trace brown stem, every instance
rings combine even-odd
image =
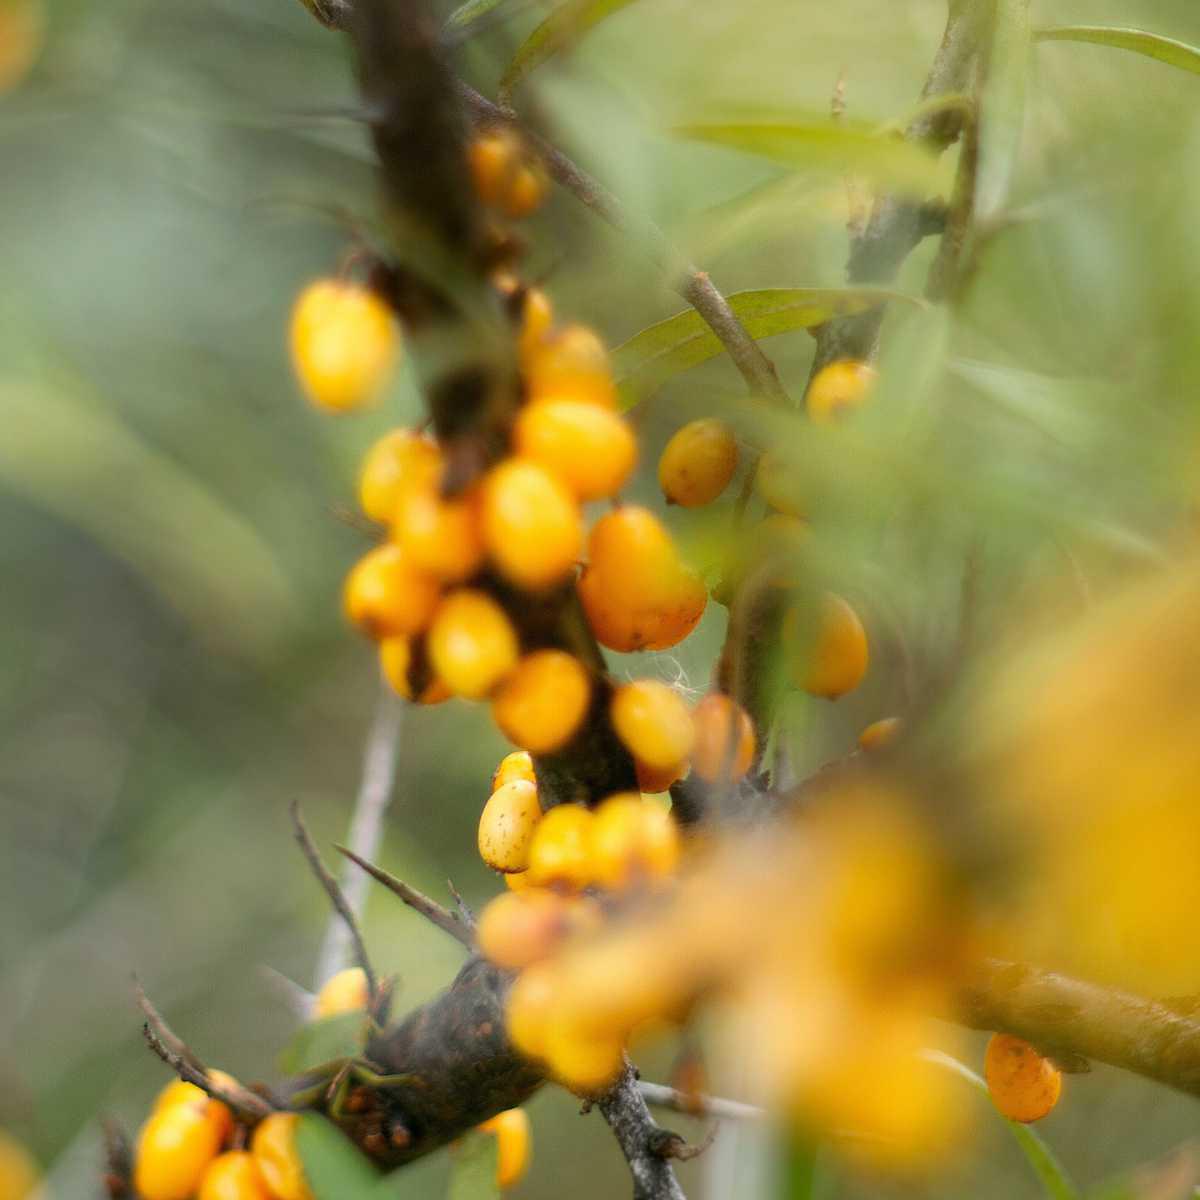
[[[656,1124],[638,1087],[635,1070],[627,1063],[621,1077],[605,1095],[597,1100],[596,1105],[612,1130],[629,1165],[634,1184],[633,1200],[686,1200],[668,1157],[663,1152],[665,1132]]]

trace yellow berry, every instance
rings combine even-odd
[[[538,963],[523,970],[511,987],[505,1005],[505,1024],[510,1041],[519,1052],[527,1057],[537,1059],[543,1055],[545,1033],[556,995],[556,978],[552,964]]]
[[[852,607],[841,597],[831,593],[822,600],[815,640],[802,638],[802,611],[795,607],[784,617],[783,635],[788,651],[793,677],[798,685],[811,694],[830,699],[836,699],[857,687],[865,675],[869,664],[868,642],[862,623]]]
[[[515,585],[528,589],[542,589],[561,582],[570,575],[582,551],[583,529],[578,505],[562,481],[538,464],[520,459],[509,459],[495,466],[484,479],[482,521],[484,541],[491,558],[502,573]]]
[[[347,618],[368,636],[377,639],[393,636],[411,637],[423,630],[433,616],[440,594],[440,588],[436,580],[417,569],[398,546],[387,544],[373,548],[355,565],[346,578],[343,593],[343,606]]]
[[[360,967],[343,969],[331,977],[323,984],[317,995],[314,1007],[314,1017],[322,1018],[354,1011],[365,1011],[369,1001],[368,986],[366,976]]]
[[[858,738],[858,746],[865,752],[874,752],[890,746],[895,740],[902,728],[901,717],[891,717],[875,721],[863,729]]]
[[[386,434],[371,447],[364,458],[359,474],[358,489],[360,505],[365,514],[378,522],[391,522],[400,492],[412,486],[432,486],[439,477],[442,465],[442,456],[436,444],[421,434],[408,429],[395,429]]]
[[[529,848],[535,828],[542,816],[535,784],[524,779],[512,779],[493,792],[482,812],[478,828],[477,840],[479,852],[484,862],[495,870],[503,872],[524,872],[528,862]]]
[[[45,14],[42,0],[5,0],[0,5],[0,95],[13,89],[21,83],[37,59],[44,42],[44,22]]]
[[[468,159],[476,191],[484,203],[515,219],[527,216],[538,208],[544,199],[546,188],[545,174],[537,160],[530,155],[517,135],[508,129],[496,129],[480,135],[469,146]]]
[[[507,889],[515,892],[522,891],[534,886],[529,881],[527,871],[505,873],[503,876]]]
[[[49,1200],[38,1187],[40,1172],[35,1160],[21,1143],[5,1131],[0,1128],[0,1200]]]
[[[754,478],[755,488],[761,498],[777,512],[796,518],[807,518],[809,505],[806,491],[797,466],[779,451],[771,450],[761,455]]]
[[[461,589],[450,594],[438,608],[428,635],[428,653],[436,674],[455,695],[479,699],[491,692],[516,665],[518,660],[517,635],[508,616],[496,601],[481,591]]]
[[[523,779],[536,784],[536,778],[531,755],[527,750],[517,750],[508,754],[501,761],[492,777],[491,788],[493,793],[506,783],[514,779]]]
[[[991,1098],[997,1109],[1010,1120],[1028,1123],[1044,1118],[1056,1105],[1061,1092],[1061,1072],[1029,1043],[1012,1035],[997,1033],[990,1038],[985,1053],[985,1076]]]
[[[233,1151],[222,1154],[211,1163],[205,1173],[196,1200],[274,1200],[262,1178],[252,1155],[245,1151]]]
[[[661,768],[655,768],[635,760],[636,777],[640,791],[647,794],[666,792],[672,784],[681,779],[687,774],[690,764],[686,760]]]
[[[614,692],[610,709],[613,728],[636,762],[660,770],[672,768],[688,757],[694,740],[694,731],[691,714],[685,702],[672,688],[656,680],[638,680],[618,687]]]
[[[154,1112],[141,1130],[136,1148],[134,1182],[141,1200],[191,1200],[209,1164],[221,1149],[220,1129],[208,1116],[205,1105],[186,1103],[171,1104]]]
[[[568,1021],[554,1021],[546,1032],[544,1047],[544,1057],[551,1072],[558,1080],[571,1089],[584,1094],[595,1094],[601,1092],[616,1079],[624,1064],[624,1038],[618,1035],[580,1028]]]
[[[615,412],[584,401],[565,399],[527,405],[519,415],[514,430],[514,448],[520,457],[536,462],[558,477],[580,501],[593,501],[615,495],[633,470],[637,456],[637,443],[629,424]]]
[[[501,1190],[515,1186],[527,1173],[531,1159],[531,1131],[528,1116],[522,1108],[513,1108],[502,1112],[481,1124],[478,1128],[482,1132],[494,1135],[497,1140],[497,1162],[494,1185]]]
[[[499,688],[492,702],[493,717],[501,730],[513,743],[537,754],[548,754],[561,748],[575,733],[587,713],[591,696],[591,683],[587,670],[575,656],[557,649],[545,649],[526,654]]]
[[[189,1106],[202,1114],[215,1130],[219,1142],[224,1142],[232,1131],[233,1123],[233,1114],[227,1105],[221,1101],[211,1098],[207,1092],[192,1083],[176,1079],[169,1084],[159,1093],[152,1110],[152,1115],[180,1105]],[[214,1069],[208,1072],[208,1079],[217,1084],[237,1086],[237,1081],[225,1072]]]
[[[527,871],[531,882],[540,887],[553,886],[573,890],[582,889],[592,881],[592,856],[591,835],[594,818],[592,812],[578,804],[561,804],[550,809],[536,827],[530,848]]]
[[[819,371],[810,383],[805,400],[808,415],[815,423],[824,424],[831,423],[863,403],[876,378],[877,372],[866,363],[855,360],[840,360],[828,364]]]
[[[251,1142],[251,1152],[260,1174],[274,1200],[314,1200],[306,1181],[302,1163],[295,1144],[295,1133],[298,1121],[296,1113],[272,1113],[264,1118],[255,1129]]]
[[[492,899],[480,913],[476,929],[476,939],[479,952],[493,964],[505,970],[520,970],[550,955],[570,929],[568,906],[565,898],[549,890],[535,887],[517,892],[508,891]]]
[[[416,568],[446,583],[461,582],[477,572],[485,557],[480,518],[480,493],[475,487],[460,495],[448,498],[441,496],[435,482],[431,481],[426,485],[400,489],[392,516],[392,537]]]
[[[609,797],[597,808],[592,832],[593,870],[597,885],[612,890],[621,890],[640,883],[650,883],[669,878],[677,869],[680,852],[678,829],[668,811],[657,803],[645,801],[638,793],[624,793]]]
[[[525,362],[526,385],[530,403],[548,400],[575,400],[615,408],[617,396],[607,353],[602,341],[594,331],[583,325],[572,324],[545,338],[532,349]]]
[[[553,308],[545,292],[538,288],[527,288],[522,306],[520,331],[518,337],[518,351],[522,361],[526,361],[534,354],[550,333],[553,323]]]
[[[738,456],[737,442],[732,430],[722,421],[710,418],[693,421],[676,432],[667,444],[659,460],[658,477],[661,489],[669,502],[688,507],[702,506],[716,499],[728,485],[737,466]]]
[[[704,697],[695,708],[693,715],[696,736],[692,757],[692,768],[696,775],[709,782],[736,781],[746,774],[754,759],[756,741],[752,723],[744,710],[728,695],[714,692]]]
[[[292,311],[290,340],[293,363],[299,381],[312,402],[319,407],[338,412],[354,411],[374,402],[392,374],[399,352],[399,333],[391,309],[374,291],[352,283],[328,279],[314,282],[302,291]]]
[[[414,681],[414,674],[419,675],[411,641],[402,637],[390,637],[382,640],[379,647],[381,669],[390,686],[405,699],[427,705],[439,704],[449,698],[450,693],[444,682],[435,677]],[[417,683],[422,684],[419,695],[414,692]]]

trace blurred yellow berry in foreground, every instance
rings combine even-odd
[[[556,974],[552,964],[543,962],[532,965],[523,970],[512,985],[505,1003],[505,1024],[510,1041],[519,1052],[529,1058],[537,1059],[543,1056],[548,1018],[553,1008],[556,995]]]
[[[545,292],[539,288],[530,287],[526,290],[521,312],[521,319],[518,340],[518,351],[522,361],[527,361],[537,350],[549,335],[552,328],[554,318],[552,305]]]
[[[618,492],[632,471],[637,460],[637,441],[629,424],[615,412],[588,402],[569,399],[553,399],[525,406],[517,418],[513,435],[515,452],[521,457],[538,463],[559,478],[581,502],[593,501],[613,496]]]
[[[619,1075],[624,1063],[624,1038],[618,1035],[586,1029],[568,1020],[555,1020],[547,1029],[544,1044],[544,1058],[551,1073],[564,1085],[583,1095],[598,1094],[608,1087]]]
[[[295,1113],[272,1113],[262,1120],[254,1131],[251,1142],[251,1151],[256,1165],[274,1200],[314,1200],[307,1184],[301,1160],[295,1144],[295,1134],[299,1118]]]
[[[440,474],[442,466],[441,452],[432,440],[413,430],[401,428],[391,431],[375,442],[364,457],[359,475],[358,491],[361,508],[367,516],[381,523],[391,523],[400,493],[411,487],[429,487],[434,485]]]
[[[532,1139],[528,1116],[523,1108],[513,1108],[500,1113],[478,1126],[481,1132],[495,1136],[497,1140],[497,1162],[495,1178],[495,1186],[502,1190],[515,1186],[527,1173],[531,1160]]]
[[[898,717],[888,717],[871,723],[862,730],[857,740],[860,749],[868,753],[877,752],[892,745],[902,729],[902,720]]]
[[[134,1184],[142,1200],[191,1200],[209,1164],[219,1152],[222,1140],[221,1130],[207,1113],[207,1095],[204,1103],[175,1102],[155,1110],[140,1131],[135,1152]]]
[[[44,11],[41,0],[0,0],[0,95],[17,87],[23,80],[40,53],[44,40]]]
[[[220,1155],[210,1164],[203,1177],[197,1200],[274,1200],[265,1183],[252,1155],[245,1151],[232,1151]]]
[[[710,503],[722,493],[732,478],[738,459],[738,447],[733,431],[722,420],[710,418],[691,422],[676,432],[668,442],[660,458],[658,472],[659,485],[668,501],[686,507],[697,507]]]
[[[828,424],[861,405],[864,401],[878,373],[866,363],[855,360],[840,360],[828,364],[818,371],[809,386],[805,400],[808,415],[817,424]]]
[[[437,610],[428,635],[428,650],[435,673],[455,695],[478,699],[488,694],[517,665],[518,646],[516,633],[505,611],[485,592],[462,588],[448,596]]]
[[[857,687],[868,670],[869,654],[866,632],[856,612],[842,597],[828,593],[821,602],[815,639],[803,637],[801,609],[793,608],[785,616],[783,634],[795,683],[813,695],[834,700]]]
[[[368,636],[377,640],[392,636],[410,637],[422,631],[433,616],[440,594],[440,588],[436,580],[416,568],[400,548],[391,543],[374,548],[358,561],[347,576],[343,591],[343,607],[348,620]]]
[[[547,190],[544,171],[537,159],[529,152],[518,135],[511,130],[498,128],[478,135],[468,147],[468,159],[475,188],[482,202],[513,219],[528,216],[540,206]]]
[[[536,784],[536,779],[531,754],[525,750],[516,750],[505,756],[498,765],[491,782],[491,789],[493,793],[503,785],[515,779],[524,779]]]
[[[537,463],[515,458],[500,463],[488,473],[483,482],[482,528],[487,551],[503,575],[519,587],[533,590],[546,588],[565,580],[571,573],[583,547],[583,525],[577,503],[564,484],[556,476]]]
[[[525,364],[526,385],[531,403],[550,400],[569,400],[586,402],[612,408],[616,406],[616,391],[606,350],[601,340],[595,332],[583,325],[571,324],[544,338],[530,351]]]
[[[542,816],[535,785],[526,779],[513,779],[498,788],[489,799],[482,812],[477,833],[478,850],[483,861],[494,870],[506,873],[524,872],[528,864],[529,848],[535,828]]]
[[[636,680],[615,689],[610,708],[613,728],[636,762],[660,771],[674,768],[689,756],[695,737],[692,715],[683,699],[674,689],[656,680]]]
[[[431,481],[424,486],[400,487],[392,517],[392,536],[416,568],[445,583],[460,583],[476,573],[484,558],[480,494],[478,488],[472,488],[458,496],[444,497],[439,493],[437,482]]]
[[[358,284],[332,279],[314,281],[301,292],[292,311],[290,337],[293,365],[302,387],[314,404],[329,411],[344,412],[357,410],[374,402],[390,378],[399,355],[400,335],[391,309],[376,293]]]
[[[41,1178],[36,1162],[22,1144],[4,1130],[0,1128],[0,1200],[36,1200],[36,1189]]]
[[[539,823],[530,846],[528,869],[530,882],[542,887],[555,886],[577,891],[592,882],[592,834],[594,814],[579,804],[560,804],[550,809]]]
[[[695,743],[692,755],[692,767],[696,775],[708,782],[737,781],[745,775],[753,762],[756,746],[754,730],[749,716],[732,698],[722,693],[715,692],[703,697],[694,710]]]
[[[517,892],[511,891],[502,893],[489,902],[480,913],[476,929],[476,938],[479,952],[496,966],[508,970],[521,970],[551,954],[570,930],[569,899],[548,890],[534,887]]]
[[[640,884],[654,883],[669,878],[677,870],[680,854],[679,830],[669,812],[658,803],[646,801],[638,793],[625,793],[608,797],[596,810],[591,836],[593,874],[597,885],[612,890],[620,890]]]
[[[570,740],[582,723],[589,707],[591,695],[591,683],[587,670],[574,655],[555,649],[543,649],[526,654],[500,687],[492,703],[493,716],[499,728],[513,743],[535,753],[548,754],[559,749]]]
[[[802,519],[808,516],[809,503],[798,466],[778,450],[767,450],[759,460],[754,478],[755,489],[761,498],[776,512],[794,518]]]
[[[355,967],[342,970],[331,977],[323,984],[317,995],[314,1007],[314,1017],[323,1018],[352,1011],[365,1011],[369,998],[367,980],[362,968]]]
[[[1036,1121],[1046,1116],[1057,1104],[1062,1087],[1061,1073],[1049,1060],[1037,1052],[1032,1045],[1012,1035],[997,1033],[990,1038],[985,1053],[985,1077],[991,1099],[1000,1113],[1011,1120],[1026,1123]]]

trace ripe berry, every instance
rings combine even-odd
[[[155,1111],[142,1128],[137,1143],[134,1177],[135,1187],[142,1200],[191,1200],[209,1164],[219,1152],[222,1138],[218,1128],[207,1114],[205,1105],[186,1103],[172,1104]]]
[[[483,481],[482,527],[486,549],[501,572],[517,586],[528,589],[542,589],[563,581],[572,571],[582,549],[583,531],[578,505],[560,479],[536,463],[514,458],[504,461],[491,470]]]
[[[616,688],[612,699],[610,711],[614,729],[636,762],[661,771],[675,767],[689,756],[695,736],[691,713],[682,698],[673,689],[657,680],[636,680]]]
[[[860,749],[869,753],[884,749],[892,744],[902,729],[902,720],[898,717],[891,717],[876,721],[864,728],[857,739]]]
[[[262,1178],[252,1155],[245,1151],[233,1151],[222,1154],[212,1161],[205,1173],[196,1200],[274,1200]]]
[[[637,443],[629,424],[614,412],[583,401],[565,399],[546,401],[526,406],[519,415],[514,430],[514,447],[518,456],[538,463],[558,477],[581,502],[592,501],[616,495],[633,469],[637,456]]]
[[[527,1057],[536,1059],[543,1056],[545,1032],[556,995],[556,981],[554,969],[550,964],[542,963],[533,965],[523,970],[511,987],[505,1005],[505,1025],[510,1040],[515,1048]]]
[[[809,416],[816,423],[828,425],[863,403],[878,373],[866,363],[855,360],[839,360],[826,365],[814,377],[807,391],[805,401]]]
[[[188,1106],[201,1113],[214,1128],[219,1143],[223,1143],[229,1136],[233,1127],[233,1114],[225,1103],[211,1097],[201,1088],[189,1082],[177,1079],[168,1084],[159,1094],[152,1109],[152,1115],[177,1106]],[[237,1086],[237,1081],[230,1075],[217,1069],[212,1069],[206,1074],[210,1081],[216,1084]]]
[[[528,361],[550,334],[553,324],[553,308],[545,292],[537,288],[527,288],[522,307],[521,322],[518,340],[518,352],[522,361]]]
[[[512,779],[493,792],[482,812],[478,828],[477,840],[479,852],[484,862],[495,870],[503,872],[524,872],[528,864],[529,848],[536,827],[542,816],[535,784],[523,779]]]
[[[696,775],[709,782],[736,781],[746,774],[753,761],[756,745],[753,726],[747,713],[728,695],[713,692],[704,697],[693,711],[696,738],[692,756],[692,768]]]
[[[392,537],[416,568],[443,582],[459,583],[476,573],[483,561],[484,547],[480,522],[481,508],[479,490],[473,488],[458,496],[446,498],[440,495],[436,481],[425,484],[400,488],[392,515]]]
[[[488,694],[516,665],[518,658],[517,635],[506,613],[489,595],[477,590],[461,589],[450,594],[438,608],[428,635],[428,653],[436,674],[455,695],[478,699]]]
[[[0,1129],[0,1196],[5,1200],[49,1200],[45,1193],[38,1190],[40,1172],[34,1159],[21,1143],[2,1129]],[[0,62],[0,88],[2,84],[3,63]],[[3,22],[0,17],[0,33]]]
[[[502,1112],[481,1124],[478,1128],[481,1132],[494,1135],[497,1140],[497,1163],[495,1175],[495,1186],[502,1190],[515,1186],[527,1173],[531,1158],[531,1135],[529,1118],[522,1108],[513,1108]]]
[[[528,215],[539,207],[545,195],[546,183],[544,172],[537,160],[529,154],[518,136],[509,129],[497,129],[477,136],[469,147],[468,158],[474,185],[481,200],[510,218],[517,219]]]
[[[553,1023],[547,1031],[544,1044],[545,1058],[551,1072],[561,1083],[579,1093],[596,1094],[603,1091],[619,1074],[624,1064],[624,1039],[618,1035],[579,1028],[567,1021],[560,1020]]]
[[[443,458],[436,444],[421,434],[407,429],[395,429],[386,434],[373,445],[363,459],[358,482],[359,498],[363,513],[381,523],[391,522],[401,490],[413,486],[433,486],[440,473]]]
[[[491,900],[480,913],[476,929],[476,939],[479,952],[493,964],[505,970],[520,970],[550,955],[570,929],[567,898],[545,889],[536,887],[518,892],[505,892]]]
[[[822,602],[815,640],[803,638],[801,609],[793,608],[785,615],[783,629],[784,644],[788,649],[793,677],[798,685],[811,694],[830,699],[836,699],[857,687],[865,675],[869,664],[869,650],[865,631],[856,613],[842,597],[829,593]]]
[[[1055,1107],[1061,1092],[1061,1072],[1029,1043],[1012,1035],[996,1033],[989,1039],[985,1055],[985,1076],[991,1098],[997,1109],[1010,1120],[1027,1123],[1041,1119]]]
[[[528,870],[530,882],[540,887],[557,887],[572,890],[582,889],[592,881],[592,855],[591,836],[594,819],[592,812],[578,804],[562,804],[551,809],[537,826],[529,851]]]
[[[516,892],[521,891],[534,886],[528,879],[528,872],[527,871],[510,872],[503,875],[506,887],[510,890]]]
[[[657,803],[643,800],[638,793],[623,793],[609,797],[596,809],[592,835],[593,872],[597,885],[612,890],[621,890],[640,883],[652,883],[671,877],[678,865],[680,850],[678,830],[668,811]]]
[[[686,776],[690,766],[689,762],[685,760],[662,768],[654,768],[635,760],[635,768],[638,785],[641,792],[651,794],[666,792],[672,784]]]
[[[414,636],[427,626],[434,613],[440,594],[438,582],[415,567],[403,551],[392,543],[373,548],[352,568],[346,579],[343,591],[343,606],[347,618],[368,636],[378,640],[390,636]]]
[[[314,1007],[314,1017],[323,1018],[343,1013],[366,1010],[369,1000],[368,983],[362,968],[354,967],[337,972],[323,984],[317,995]]]
[[[413,647],[409,639],[401,637],[390,637],[382,640],[379,649],[381,669],[390,686],[405,699],[427,705],[439,704],[449,698],[450,693],[444,682],[437,678],[430,678],[425,682],[419,695],[415,695],[413,675],[414,663]]]
[[[728,425],[718,419],[701,419],[689,423],[675,433],[665,447],[658,465],[658,477],[661,489],[669,502],[688,507],[702,506],[716,499],[730,482],[737,465],[738,453],[736,438]]]
[[[531,754],[525,750],[518,750],[510,753],[503,758],[492,776],[491,789],[493,793],[506,783],[514,779],[524,779],[536,784],[536,779]]]
[[[294,1113],[276,1112],[265,1117],[255,1129],[251,1142],[251,1151],[260,1174],[274,1200],[314,1200],[306,1181],[302,1163],[295,1145],[295,1133],[299,1117]]]
[[[399,353],[399,334],[392,310],[375,292],[353,283],[328,279],[314,282],[302,291],[292,311],[290,336],[293,364],[300,382],[312,402],[319,407],[338,412],[354,411],[374,402],[390,378]]]
[[[602,341],[594,331],[580,324],[570,324],[544,339],[528,355],[525,366],[527,392],[531,402],[566,399],[596,404],[609,408],[615,407],[617,396],[607,353]]]
[[[496,693],[492,705],[493,716],[501,731],[514,743],[536,754],[548,754],[562,747],[575,733],[587,713],[591,696],[591,683],[587,670],[575,656],[557,649],[542,649],[524,656]]]

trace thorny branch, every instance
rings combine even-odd
[[[629,1165],[634,1183],[633,1200],[686,1200],[667,1156],[663,1154],[665,1133],[655,1122],[639,1089],[634,1068],[627,1063],[621,1076],[608,1092],[595,1103],[610,1127]]]

